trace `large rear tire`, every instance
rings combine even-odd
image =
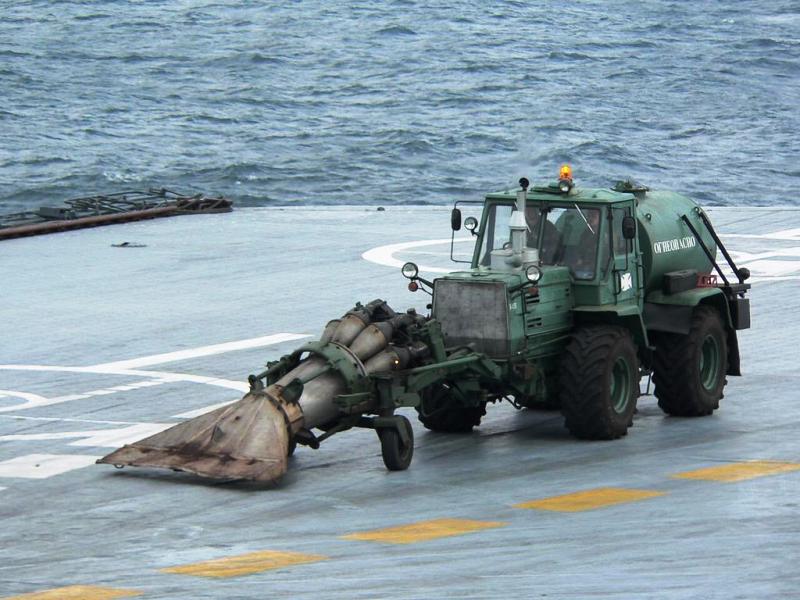
[[[480,424],[482,418],[486,413],[486,403],[482,402],[476,406],[463,406],[457,399],[452,389],[446,384],[438,384],[422,390],[422,403],[417,409],[419,421],[428,429],[435,432],[458,433],[467,433]]]
[[[718,311],[708,306],[699,306],[694,311],[689,334],[659,334],[656,340],[653,378],[655,385],[654,394],[657,398],[659,406],[665,413],[676,416],[707,416],[718,408],[727,381],[726,376],[728,358],[727,335]]]
[[[632,422],[638,395],[639,374],[636,347],[628,330],[618,326],[597,325],[581,328],[575,332],[565,350],[562,360],[560,376],[560,389],[561,409],[565,419],[565,425],[572,435],[581,439],[602,440],[616,439],[625,435]]]

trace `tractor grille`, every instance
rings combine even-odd
[[[476,282],[440,279],[435,281],[433,315],[441,324],[446,346],[472,345],[475,350],[496,358],[507,357],[509,353],[508,301],[504,284],[497,282]]]

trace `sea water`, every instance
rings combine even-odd
[[[392,1],[115,1],[0,1],[0,213],[54,203],[74,196],[157,186],[229,196],[241,205],[447,203],[515,185],[520,175],[538,181],[554,179],[562,162],[571,162],[578,185],[606,187],[627,176],[652,187],[679,190],[708,205],[797,205],[800,174],[800,5],[795,0],[674,2],[544,1],[540,2]]]

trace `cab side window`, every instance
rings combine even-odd
[[[557,263],[568,266],[573,277],[579,280],[590,280],[594,278],[598,255],[598,246],[601,239],[601,208],[586,207],[581,209],[577,207],[570,208],[553,209],[555,223],[563,248]],[[603,237],[607,246],[607,237]]]
[[[484,266],[491,264],[491,251],[502,248],[509,240],[509,224],[511,215],[513,208],[511,205],[493,205],[488,214],[483,243],[480,254],[480,264]]]
[[[630,208],[613,208],[612,211],[613,218],[612,223],[612,238],[614,253],[615,256],[623,256],[629,253],[632,249],[630,242],[624,238],[622,230],[622,222],[624,217],[630,215]]]

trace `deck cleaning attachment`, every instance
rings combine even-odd
[[[427,355],[427,348],[418,344],[400,345],[404,339],[404,329],[423,320],[414,313],[396,314],[384,301],[376,300],[364,306],[360,304],[340,318],[328,323],[319,341],[304,345],[293,353],[270,365],[263,373],[250,377],[251,390],[239,401],[174,426],[164,431],[117,450],[96,462],[122,466],[144,466],[186,471],[205,477],[270,482],[278,479],[287,471],[287,457],[298,443],[314,447],[334,433],[356,426],[402,430],[401,438],[408,439],[410,428],[404,418],[391,416],[391,411],[379,410],[373,376],[403,369]],[[370,419],[364,415],[380,413],[378,419]],[[324,432],[318,435],[313,432],[316,427]]]

